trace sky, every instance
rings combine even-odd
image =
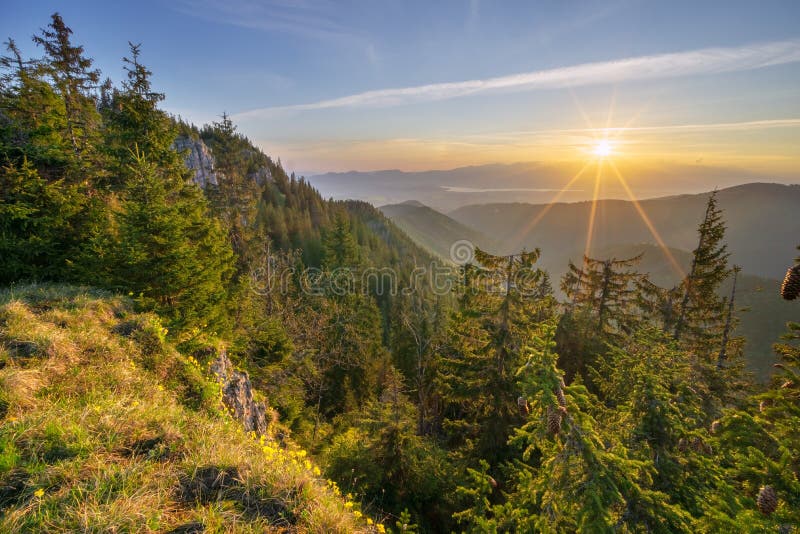
[[[683,168],[687,165],[732,168],[756,178],[788,183],[800,181],[800,1],[656,1],[634,0],[579,1],[563,0],[524,1],[276,0],[174,0],[170,2],[3,1],[0,38],[13,37],[27,55],[41,54],[29,41],[57,10],[104,74],[119,82],[129,41],[142,44],[142,60],[153,72],[154,86],[167,95],[163,108],[198,124],[216,120],[226,111],[245,135],[291,170],[304,174],[354,170],[400,169],[408,171],[451,168],[492,163],[541,162],[570,165],[596,156],[598,143],[607,138],[609,156],[633,169],[638,165]]]

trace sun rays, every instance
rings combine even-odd
[[[624,142],[622,138],[626,130],[632,126],[641,115],[644,109],[640,110],[620,128],[612,127],[614,110],[616,102],[616,93],[613,95],[604,128],[595,128],[573,91],[569,89],[575,106],[593,134],[586,151],[590,156],[582,167],[529,222],[520,228],[512,242],[519,243],[536,228],[555,204],[559,202],[565,193],[591,168],[595,167],[593,190],[588,220],[584,253],[586,257],[590,256],[596,228],[596,222],[602,182],[610,177],[621,186],[639,216],[672,268],[681,278],[685,277],[685,273],[671,252],[620,170],[613,160],[616,155],[623,156],[620,149]],[[603,172],[610,168],[611,173]]]

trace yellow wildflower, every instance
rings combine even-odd
[[[346,501],[344,505],[345,507],[349,509],[353,507],[354,503],[350,501]]]
[[[376,527],[377,531],[381,534],[385,534],[386,531],[384,525],[380,523],[376,525]]]
[[[371,525],[373,524],[373,520],[372,519],[368,517],[366,520],[367,525]]]
[[[41,487],[34,492],[34,494],[37,498],[41,498],[43,497],[45,493],[43,489]]]
[[[362,515],[361,511],[355,510],[354,509],[353,514],[356,518],[360,518]]]

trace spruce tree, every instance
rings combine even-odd
[[[573,307],[589,309],[595,317],[593,328],[598,332],[607,334],[631,331],[637,320],[637,312],[635,305],[638,286],[642,276],[630,269],[641,260],[642,254],[631,258],[623,259],[612,258],[604,260],[584,257],[583,266],[579,268],[569,261],[569,270],[562,281],[562,289],[570,300]]]
[[[95,149],[93,135],[96,131],[99,120],[92,92],[99,80],[100,72],[92,68],[93,60],[85,56],[83,47],[72,43],[71,39],[72,31],[65,23],[59,13],[54,13],[47,28],[41,29],[40,34],[33,37],[34,43],[44,48],[45,56],[38,67],[51,79],[56,90],[63,100],[65,117],[66,136],[70,143],[75,154],[82,159],[86,157],[86,153]]]
[[[222,233],[218,222],[209,217],[207,204],[200,191],[193,185],[169,175],[148,161],[144,155],[137,154],[124,187],[126,194],[117,217],[119,232],[115,264],[111,272],[110,285],[132,292],[142,304],[164,316],[171,328],[184,331],[197,327],[221,328],[225,326],[225,307],[233,259],[232,252]]]
[[[445,347],[437,386],[444,403],[444,428],[453,446],[459,448],[466,457],[486,459],[492,464],[505,459],[507,454],[506,440],[511,427],[520,420],[516,402],[518,395],[513,379],[513,374],[525,357],[525,344],[544,322],[552,319],[553,298],[537,299],[533,296],[543,277],[542,271],[535,267],[539,254],[538,250],[507,256],[492,256],[478,249],[475,257],[479,265],[464,265],[458,308],[453,315],[448,335],[449,345]]]
[[[723,310],[722,300],[718,295],[718,290],[721,283],[729,275],[727,246],[724,242],[725,228],[722,212],[717,205],[716,191],[709,196],[703,220],[698,229],[699,241],[694,251],[690,270],[682,284],[682,298],[678,307],[673,336],[676,341],[686,342],[691,347],[706,358],[714,348],[719,346],[718,340],[721,334]]]
[[[117,192],[124,184],[128,173],[138,154],[144,154],[149,162],[161,168],[164,176],[183,182],[189,180],[189,171],[185,168],[182,156],[174,150],[173,145],[177,132],[174,122],[166,113],[158,108],[158,104],[163,100],[164,95],[153,91],[150,79],[152,73],[140,62],[141,45],[129,43],[130,57],[123,58],[127,78],[123,83],[122,89],[113,91],[110,104],[103,112],[104,124],[104,148],[109,157],[109,165],[111,173],[110,184]]]
[[[75,233],[74,226],[79,218],[83,201],[76,193],[74,188],[66,187],[60,182],[49,182],[41,177],[38,172],[26,158],[19,164],[7,164],[0,168],[0,259],[0,283],[7,284],[21,280],[51,280],[65,277],[76,250],[80,245],[80,235]]]
[[[590,371],[598,355],[605,351],[608,343],[621,343],[641,323],[638,311],[639,289],[644,278],[632,269],[641,260],[640,256],[624,259],[611,258],[605,260],[585,257],[581,268],[569,261],[569,269],[562,280],[561,286],[569,301],[565,312],[560,319],[556,336],[562,367],[570,380],[579,375],[593,391],[597,391]]]

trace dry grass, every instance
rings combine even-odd
[[[169,532],[182,527],[188,532],[375,532],[377,527],[364,523],[300,450],[246,434],[221,408],[219,388],[196,366],[165,341],[156,317],[134,314],[125,299],[80,288],[57,286],[30,286],[0,293],[0,418],[0,532]]]

